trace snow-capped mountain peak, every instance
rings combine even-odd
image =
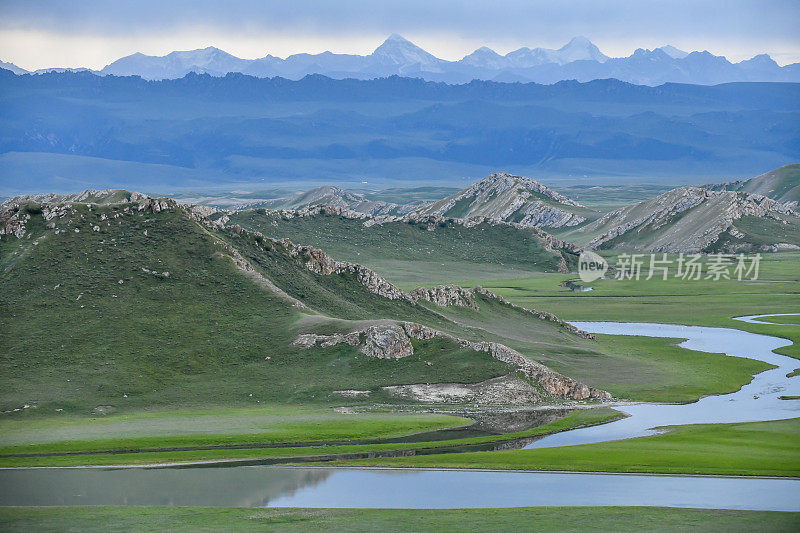
[[[598,47],[585,37],[579,36],[572,39],[565,45],[556,51],[557,62],[563,64],[580,60],[593,60],[602,63],[609,59],[608,57],[600,51]]]
[[[439,64],[441,60],[397,34],[391,34],[370,56],[384,63],[407,66],[418,64],[421,66],[434,66]]]
[[[501,69],[506,67],[508,62],[504,56],[502,56],[490,48],[483,46],[461,59],[459,62],[465,64],[476,67],[482,68]]]
[[[682,59],[686,57],[688,53],[675,47],[671,45],[665,45],[657,48],[662,51],[674,59]]]
[[[0,61],[0,68],[7,70],[9,70],[15,74],[19,75],[23,74],[28,73],[28,71],[12,63],[8,62]]]

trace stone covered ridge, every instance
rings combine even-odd
[[[416,301],[422,300],[434,303],[440,306],[450,306],[469,307],[475,310],[479,309],[478,305],[472,297],[472,291],[469,289],[465,289],[457,285],[444,285],[429,288],[419,287],[410,291],[409,296]]]
[[[310,348],[315,346],[328,347],[343,343],[352,346],[358,346],[359,351],[371,357],[386,359],[395,359],[413,355],[414,350],[409,338],[427,340],[435,338],[445,339],[476,351],[483,352],[498,360],[505,362],[524,374],[540,386],[547,394],[559,398],[577,400],[597,399],[607,400],[612,398],[608,392],[593,388],[555,372],[543,365],[531,361],[518,352],[500,343],[482,341],[478,342],[468,341],[417,323],[405,322],[401,325],[390,323],[373,325],[346,333],[338,333],[329,335],[301,334],[292,344],[304,348]]]
[[[56,234],[66,231],[66,226],[71,225],[73,216],[86,217],[76,211],[75,204],[87,205],[90,210],[95,206],[124,205],[119,211],[111,214],[101,214],[99,221],[109,223],[109,219],[115,219],[128,214],[146,212],[156,213],[179,206],[174,200],[163,198],[153,198],[140,193],[113,189],[106,190],[88,190],[78,193],[61,195],[52,193],[20,196],[11,199],[0,205],[0,238],[5,235],[21,238],[30,237],[27,225],[30,221],[33,214],[41,214],[47,223],[46,229],[53,230]],[[64,228],[57,228],[57,222],[64,222]],[[99,226],[95,226],[95,231],[99,230]]]
[[[574,226],[583,223],[587,219],[571,208],[586,209],[582,205],[535,180],[502,172],[497,172],[457,193],[432,204],[418,209],[414,212],[417,216],[432,215],[449,216],[463,218],[482,217],[496,221],[513,222],[525,227],[537,226],[558,228]]]
[[[588,248],[597,248],[611,241],[621,241],[634,248],[655,252],[701,252],[716,242],[724,232],[738,233],[733,223],[745,216],[768,218],[782,222],[778,215],[797,215],[789,204],[784,204],[763,196],[735,191],[715,190],[699,187],[680,187],[666,192],[653,199],[612,211],[580,230],[587,233],[600,232],[588,243]]]
[[[421,300],[431,302],[443,307],[451,306],[466,307],[476,310],[480,310],[479,303],[474,299],[476,295],[491,299],[511,308],[534,315],[539,319],[549,321],[557,324],[568,331],[581,337],[592,340],[597,339],[594,335],[581,330],[562,320],[552,313],[530,309],[511,303],[501,296],[480,286],[476,286],[468,289],[455,285],[445,285],[428,288],[418,287],[408,294],[416,301]]]

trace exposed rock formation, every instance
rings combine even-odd
[[[31,218],[31,214],[41,214],[47,223],[46,229],[60,233],[57,222],[66,218],[66,224],[70,225],[77,221],[85,219],[85,215],[79,215],[74,204],[85,204],[90,211],[98,206],[126,206],[112,214],[103,214],[100,219],[104,221],[137,212],[148,212],[157,213],[164,210],[175,208],[179,205],[174,200],[162,198],[153,198],[140,193],[121,190],[110,189],[101,191],[89,190],[80,193],[61,195],[55,193],[17,196],[0,205],[0,238],[4,235],[12,235],[18,239],[27,236],[27,224]],[[95,231],[99,231],[99,226],[95,226]],[[73,229],[78,232],[78,228]]]
[[[488,353],[494,358],[512,365],[539,384],[548,393],[557,397],[581,400],[592,398],[599,399],[610,399],[611,395],[607,392],[592,388],[575,380],[561,375],[538,363],[532,362],[518,352],[502,344],[491,342],[474,342],[455,337],[420,324],[406,322],[402,325],[407,335],[413,338],[424,340],[435,338],[443,338],[457,343],[465,347],[469,347],[477,351]]]
[[[425,403],[464,403],[484,405],[519,404],[533,404],[541,401],[544,397],[537,389],[513,374],[490,379],[476,384],[444,383],[403,385],[382,387],[383,391],[396,398]]]
[[[615,244],[652,252],[699,252],[705,250],[718,240],[723,233],[730,232],[736,234],[735,221],[745,216],[759,217],[782,221],[777,214],[794,215],[790,207],[763,196],[731,191],[716,191],[698,187],[681,187],[667,192],[653,199],[612,211],[596,221],[578,230],[586,233],[601,232],[589,242],[588,248],[596,248],[613,240]]]
[[[441,338],[489,355],[512,366],[540,385],[545,392],[555,397],[578,400],[593,399],[611,399],[609,393],[588,386],[570,378],[561,375],[540,364],[531,361],[518,352],[500,343],[488,342],[475,342],[458,338],[454,336],[417,323],[403,322],[402,327],[393,323],[369,326],[362,329],[346,333],[337,333],[329,335],[303,334],[293,341],[293,345],[306,349],[315,346],[328,347],[343,343],[353,346],[359,346],[359,351],[371,357],[390,359],[405,357],[414,353],[409,337],[420,340],[429,340],[435,338]]]
[[[408,337],[400,327],[394,324],[370,326],[364,333],[365,338],[359,350],[367,356],[386,359],[395,359],[413,355],[414,350]]]
[[[413,355],[414,350],[408,337],[399,325],[392,323],[373,325],[365,328],[347,333],[336,333],[329,335],[301,334],[291,344],[303,348],[310,348],[315,346],[328,347],[344,343],[353,346],[359,346],[359,351],[370,357],[385,359],[395,359]]]
[[[492,174],[486,178],[457,193],[432,204],[415,210],[414,214],[418,216],[434,215],[455,217],[469,219],[475,217],[481,217],[497,221],[517,223],[525,227],[533,226],[558,228],[578,225],[587,219],[574,209],[585,207],[539,182],[529,178],[499,172]]]
[[[456,285],[445,285],[428,288],[419,287],[411,291],[409,294],[415,301],[422,300],[434,303],[440,306],[450,306],[469,307],[476,310],[479,309],[478,305],[472,298],[472,294],[470,289],[465,289]]]
[[[557,317],[551,313],[530,309],[511,303],[501,296],[482,287],[478,286],[467,289],[454,285],[447,285],[428,288],[420,287],[413,290],[408,295],[416,301],[422,300],[431,302],[443,307],[450,306],[467,307],[477,310],[481,309],[475,299],[476,294],[496,301],[506,306],[535,316],[540,319],[556,323],[571,333],[587,339],[597,339],[594,335],[581,330]]]

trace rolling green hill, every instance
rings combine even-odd
[[[494,378],[515,379],[536,398],[551,398],[532,376],[516,371],[520,368],[467,344],[488,339],[500,343],[508,334],[459,325],[429,303],[424,305],[362,266],[338,262],[320,251],[221,223],[220,212],[121,191],[100,191],[78,197],[23,198],[6,202],[0,211],[0,331],[0,355],[5,371],[0,379],[0,409],[12,413],[103,413],[158,408],[183,408],[255,405],[259,403],[348,403],[397,402],[381,387],[422,383],[478,383]],[[600,357],[593,344],[558,323],[509,306],[505,314],[528,338],[517,346],[535,362],[544,350],[553,358]],[[405,336],[397,321],[413,322],[445,333],[431,338]],[[352,390],[368,391],[350,400],[334,391]],[[305,346],[296,342],[303,334],[319,340]],[[392,358],[399,349],[405,357]],[[411,228],[423,236],[431,233]]]

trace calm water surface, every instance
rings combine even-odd
[[[442,508],[481,508],[527,506],[658,506],[800,511],[800,480],[596,474],[374,469],[311,468],[258,466],[218,467],[202,468],[114,468],[0,469],[0,505],[46,506],[59,505],[148,505],[281,507]],[[708,397],[687,405],[635,405],[618,408],[631,416],[626,419],[596,427],[573,430],[546,437],[527,446],[533,448],[600,442],[652,434],[658,426],[680,424],[774,420],[800,417],[800,401],[777,399],[783,395],[800,395],[800,378],[785,377],[800,364],[794,359],[773,353],[774,349],[791,344],[788,340],[731,329],[636,323],[578,322],[573,324],[589,332],[688,339],[681,344],[684,348],[761,360],[778,367],[756,375],[752,381],[736,393]]]

